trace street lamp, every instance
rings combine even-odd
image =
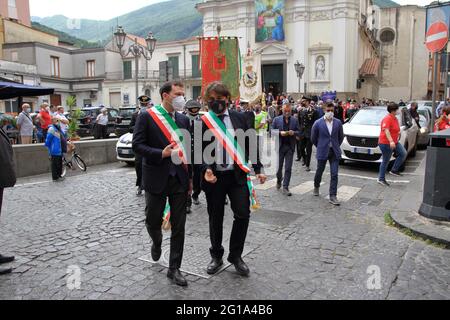
[[[297,60],[295,64],[294,65],[295,69],[297,73],[297,77],[299,78],[299,87],[298,91],[300,95],[301,91],[301,80],[303,76],[305,70],[305,66]],[[305,93],[306,95],[306,92]]]
[[[122,26],[118,26],[116,31],[114,34],[115,41],[120,53],[121,57],[124,58],[130,55],[135,58],[135,71],[136,93],[136,101],[138,106],[139,104],[138,100],[139,94],[139,59],[142,57],[149,61],[151,60],[156,46],[157,39],[154,37],[152,32],[149,32],[145,40],[146,42],[146,47],[139,45],[136,37],[133,44],[131,44],[126,52],[122,50],[124,46],[127,35]]]

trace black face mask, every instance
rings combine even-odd
[[[224,112],[228,105],[228,102],[225,100],[213,100],[208,102],[208,106],[210,110],[217,114],[220,114]]]

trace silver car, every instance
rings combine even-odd
[[[379,138],[381,131],[381,123],[384,117],[388,114],[386,106],[365,107],[358,111],[349,122],[344,125],[344,132],[345,138],[341,147],[343,160],[376,163],[382,163],[382,153],[379,147]],[[400,143],[404,146],[407,151],[409,156],[413,157],[416,155],[419,129],[417,124],[412,119],[406,107],[400,107],[400,115],[397,117],[401,128]],[[394,154],[392,160],[396,159]]]

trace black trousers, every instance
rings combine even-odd
[[[239,185],[236,181],[234,171],[227,171],[222,173],[218,172],[216,175],[218,180],[208,193],[206,194],[209,220],[211,247],[210,251],[212,258],[221,259],[224,254],[224,249],[222,245],[223,237],[223,225],[225,206],[225,201],[227,194],[230,200],[231,208],[234,214],[234,220],[231,234],[228,261],[234,261],[242,256],[247,235],[250,217],[250,196],[247,184]]]
[[[0,214],[1,216],[1,212],[2,206],[3,196],[4,188],[0,188]]]
[[[297,159],[302,159],[303,155],[302,151],[301,147],[302,149],[302,139],[296,141],[296,147]],[[304,162],[304,159],[303,160]]]
[[[51,166],[52,178],[54,181],[61,177],[62,173],[62,156],[51,156]]]
[[[106,139],[108,138],[107,129],[107,125],[102,125],[96,124],[96,134],[95,138],[98,139]]]
[[[142,189],[143,189],[142,178],[143,157],[137,154],[136,153],[135,160],[135,169],[137,178],[136,181],[136,186],[141,188]]]
[[[307,167],[310,167],[311,162],[313,145],[309,137],[304,137],[301,141],[301,155]]]
[[[201,192],[201,182],[202,166],[200,165],[194,165],[193,168],[193,191],[192,198],[198,198]]]
[[[176,177],[169,177],[168,183],[162,194],[152,194],[148,192],[145,193],[146,201],[146,224],[147,230],[154,244],[160,247],[163,239],[162,234],[162,220],[167,198],[171,208],[171,214],[170,221],[172,228],[170,247],[170,252],[169,265],[170,269],[180,269],[182,261],[183,255],[185,236],[186,210],[187,192]]]

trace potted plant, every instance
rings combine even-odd
[[[79,128],[79,119],[81,118],[82,114],[82,113],[81,109],[76,109],[71,111],[71,118],[68,127],[68,133],[69,139],[73,141],[77,141],[81,139],[80,138],[77,133],[77,132]]]

